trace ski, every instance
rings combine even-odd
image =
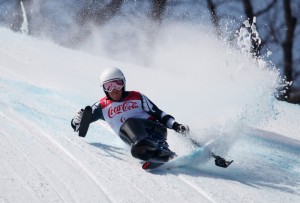
[[[84,110],[80,125],[78,135],[81,137],[85,137],[87,133],[90,123],[92,114],[92,107],[90,106],[86,106]]]
[[[225,159],[219,156],[214,154],[215,153],[210,153],[210,156],[214,158],[215,160],[215,165],[219,167],[226,168],[230,166],[233,162],[233,160],[229,161],[225,160]],[[169,162],[162,163],[160,162],[145,161],[142,166],[143,169],[147,171],[152,171],[150,170],[156,169],[165,164]]]

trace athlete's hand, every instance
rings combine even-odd
[[[181,134],[186,135],[189,133],[189,126],[177,123],[178,122],[175,122],[172,127],[172,129],[173,129],[177,132]]]
[[[76,133],[79,129],[81,120],[83,115],[84,109],[81,109],[81,110],[77,112],[71,122],[72,126],[75,132],[76,130]]]

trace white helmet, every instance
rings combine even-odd
[[[104,70],[100,76],[100,80],[101,84],[102,85],[107,82],[110,81],[118,79],[121,79],[124,83],[125,85],[126,80],[124,75],[120,69],[115,67],[111,68],[108,68]]]

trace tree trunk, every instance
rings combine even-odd
[[[292,14],[291,9],[290,0],[283,0],[285,16],[286,31],[286,35],[285,40],[282,45],[283,46],[284,56],[284,72],[287,82],[291,82],[293,78],[292,76],[293,70],[293,49],[294,37],[294,33],[296,25],[296,19]],[[288,88],[286,93],[285,96],[286,100],[289,100],[290,94],[290,88]]]
[[[163,15],[164,12],[167,4],[167,0],[153,0],[152,13],[152,19],[157,22],[160,23],[162,21]]]
[[[255,15],[254,16],[253,8],[252,4],[250,0],[243,0],[244,8],[245,13],[249,21],[250,25],[252,25],[253,24]],[[259,49],[260,49],[259,45],[260,45],[258,41],[256,41],[257,39],[254,32],[253,34],[251,29],[250,27],[249,31],[251,34],[251,52],[255,58],[259,56]]]
[[[97,2],[95,2],[91,5],[85,5],[84,7],[79,13],[76,20],[81,25],[83,25],[89,22],[92,22],[98,25],[102,25],[106,23],[117,14],[120,10],[124,2],[124,0],[113,0],[103,8],[101,9],[94,9],[94,7],[99,7],[99,5],[97,5]]]
[[[244,8],[245,13],[248,19],[249,19],[249,23],[252,24],[253,22],[254,14],[252,5],[250,1],[251,0],[243,0]]]
[[[212,1],[214,0],[207,0],[208,9],[209,9],[211,16],[212,23],[215,28],[217,36],[220,37],[221,35],[221,33],[219,23],[219,18],[216,11],[216,4]]]
[[[124,0],[112,0],[111,3],[107,4],[107,5],[104,9],[98,10],[100,11],[96,13],[96,18],[97,24],[103,24],[107,22],[117,14],[120,10],[124,2]]]

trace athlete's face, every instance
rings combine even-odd
[[[122,97],[122,89],[119,90],[115,89],[113,91],[109,92],[108,93],[109,96],[115,101],[119,101]]]

